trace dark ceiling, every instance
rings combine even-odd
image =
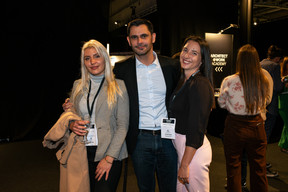
[[[286,0],[254,0],[253,10],[253,14],[254,22],[260,23],[264,23],[276,21],[288,18],[288,1]]]
[[[157,4],[161,1],[153,0],[146,1],[142,0],[110,0],[109,23],[109,31],[113,31],[113,30],[123,26],[129,22],[133,17],[143,17],[157,11],[158,6]],[[288,0],[253,0],[253,18],[254,24],[260,24],[272,22],[281,20],[288,19]],[[225,4],[225,1],[218,4]],[[237,2],[240,3],[240,0]]]

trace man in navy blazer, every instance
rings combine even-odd
[[[268,71],[271,76],[273,80],[273,93],[271,102],[266,108],[267,110],[266,115],[265,128],[267,140],[267,143],[269,143],[270,137],[273,130],[276,124],[277,117],[279,113],[278,106],[278,94],[282,92],[284,84],[281,80],[280,63],[283,58],[283,54],[282,49],[274,45],[271,45],[268,49],[267,55],[268,57],[267,59],[263,59],[260,63],[262,68]],[[266,171],[266,176],[270,178],[277,177],[279,176],[278,171],[271,170],[270,167],[272,167],[271,163],[267,162],[266,165],[267,170]]]
[[[126,60],[115,64],[114,71],[116,78],[124,80],[129,97],[130,113],[128,133],[126,139],[128,151],[131,155],[139,189],[141,191],[155,191],[155,174],[156,172],[158,182],[159,190],[164,192],[175,192],[177,179],[177,154],[171,140],[161,138],[161,128],[160,124],[162,118],[167,118],[167,113],[168,103],[171,95],[178,82],[180,71],[180,66],[179,61],[166,57],[158,55],[153,51],[153,44],[156,39],[156,35],[153,31],[153,26],[150,21],[143,19],[136,19],[129,23],[127,29],[127,40],[135,54]]]

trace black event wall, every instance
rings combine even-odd
[[[62,111],[61,105],[72,87],[73,81],[79,77],[79,61],[81,42],[94,38],[105,44],[111,41],[111,47],[115,51],[125,51],[130,50],[126,42],[126,28],[118,34],[108,33],[108,23],[109,1],[93,0],[83,1],[75,0],[67,1],[42,1],[31,3],[25,1],[16,3],[12,1],[6,2],[4,30],[1,32],[3,56],[4,70],[7,75],[1,77],[4,96],[2,104],[4,113],[1,117],[3,124],[0,128],[0,139],[7,138],[14,140],[37,138],[42,137],[56,121]],[[204,36],[205,32],[217,32],[221,29],[225,28],[232,23],[237,23],[237,5],[234,1],[226,0],[221,3],[207,0],[199,1],[183,0],[177,4],[172,0],[157,0],[158,11],[146,17],[153,22],[157,36],[156,49],[161,51],[161,54],[169,56],[179,51],[184,38],[191,33]],[[122,38],[123,46],[119,43],[113,43],[112,38]]]
[[[2,72],[1,79],[2,97],[1,116],[0,139],[4,139],[8,138],[13,141],[24,139],[41,138],[57,120],[62,111],[61,105],[64,101],[73,85],[73,81],[79,78],[79,74],[80,64],[79,59],[82,42],[93,38],[98,40],[104,44],[107,39],[109,6],[109,1],[94,0],[92,1],[67,1],[33,1],[33,3],[28,1],[6,1],[4,24],[1,30],[1,44],[2,48],[1,55]]]
[[[288,18],[280,20],[268,23],[266,23],[258,24],[257,26],[253,26],[252,34],[252,38],[253,44],[256,48],[257,49],[259,54],[260,60],[265,59],[267,56],[267,51],[270,45],[276,45],[284,50],[284,55],[288,56],[288,38],[286,28],[285,28],[288,24]]]
[[[201,36],[205,38],[205,32],[212,33],[216,33],[232,24],[238,24],[238,1],[224,0],[220,1],[202,0],[183,0],[179,1],[171,0],[157,0],[158,9],[160,17],[159,16],[160,34],[160,46],[161,54],[168,55],[172,55],[179,51],[180,51],[183,41],[187,36],[192,34]]]
[[[7,138],[14,140],[41,138],[57,120],[62,111],[61,105],[71,89],[74,80],[79,78],[79,59],[82,42],[94,38],[106,45],[107,42],[111,43],[111,50],[117,52],[131,50],[126,41],[126,28],[108,34],[108,23],[109,1],[95,0],[73,0],[55,1],[46,1],[31,2],[23,1],[6,1],[5,14],[0,32],[1,36],[1,62],[2,66],[1,85],[1,111],[0,140]],[[177,3],[173,0],[157,0],[158,11],[145,17],[153,22],[157,36],[155,47],[164,55],[171,56],[180,50],[184,39],[189,33],[204,36],[205,32],[216,33],[220,30],[228,27],[231,23],[238,24],[238,1],[224,0],[220,2],[207,0],[182,0]],[[253,43],[260,52],[260,58],[263,59],[270,44],[276,44],[285,49],[288,42],[283,26],[287,25],[287,20],[253,27]],[[234,43],[239,44],[238,29],[231,29],[225,33],[234,35]],[[236,54],[238,47],[237,45],[233,47]]]

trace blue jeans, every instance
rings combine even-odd
[[[176,192],[177,172],[177,154],[171,140],[167,139],[161,139],[161,135],[154,135],[147,133],[140,132],[138,136],[136,147],[132,155],[132,159],[135,172],[137,179],[138,185],[140,192],[155,192],[155,172],[157,177],[159,189],[160,192]]]

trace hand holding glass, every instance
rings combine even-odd
[[[83,139],[82,143],[87,144],[91,143],[92,142],[88,140],[87,137],[90,127],[90,117],[89,115],[85,115],[83,119],[85,121],[89,121],[89,123],[88,123],[85,125],[86,129],[84,129],[86,132]]]

